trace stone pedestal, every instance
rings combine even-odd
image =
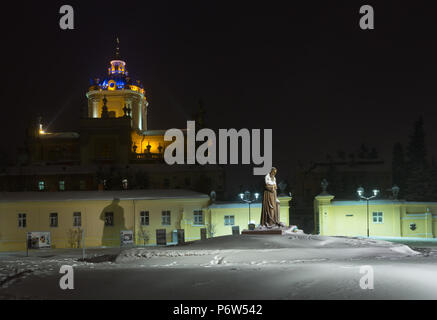
[[[243,230],[242,233],[244,235],[281,235],[285,233],[285,230],[281,229],[277,228],[279,229],[262,229],[256,230],[258,229],[252,230]]]
[[[243,236],[244,235],[275,235],[294,234],[302,234],[303,232],[302,230],[298,230],[296,226],[278,226],[270,228],[257,226],[258,227],[253,230],[248,230],[246,229],[242,231]]]

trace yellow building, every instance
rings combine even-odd
[[[173,142],[163,140],[167,130],[151,130],[147,121],[149,106],[147,93],[140,81],[134,80],[128,74],[126,60],[120,56],[118,38],[115,54],[109,63],[107,74],[100,78],[94,79],[86,91],[87,104],[82,108],[77,132],[52,132],[50,127],[45,125],[41,117],[28,124],[25,144],[19,151],[17,165],[2,168],[0,175],[0,191],[10,192],[33,191],[66,191],[138,189],[186,189],[204,193],[216,192],[218,197],[223,198],[225,190],[225,169],[218,164],[173,166],[167,165],[164,158],[165,150]],[[199,111],[195,117],[197,130],[204,126],[204,108],[199,102]],[[181,130],[186,137],[186,129]]]
[[[437,202],[413,202],[401,200],[370,200],[367,208],[367,201],[363,200],[351,201],[335,201],[334,196],[326,193],[323,193],[315,197],[315,220],[319,227],[319,231],[321,235],[332,236],[367,236],[367,230],[369,230],[369,237],[376,237],[399,238],[403,237],[416,238],[434,238],[437,234]]]
[[[211,204],[209,196],[197,192],[179,189],[162,190],[89,191],[53,192],[17,192],[0,194],[0,251],[26,250],[26,236],[28,232],[50,232],[51,248],[73,248],[82,247],[82,231],[86,247],[120,246],[120,231],[129,230],[133,231],[135,244],[156,245],[156,230],[165,228],[167,244],[175,241],[174,236],[178,229],[183,229],[186,242],[201,239],[201,229],[205,229],[208,237],[232,234],[232,226],[239,226],[241,230],[246,229],[249,221],[247,204],[227,203]],[[289,197],[281,197],[281,221],[288,224],[288,215]],[[252,204],[251,219],[259,222],[261,208],[259,204]]]
[[[215,236],[232,235],[232,226],[239,226],[241,231],[248,228],[249,221],[258,225],[261,217],[261,209],[262,205],[260,202],[251,204],[250,215],[249,214],[249,207],[247,203],[235,202],[220,202],[211,204],[208,208],[209,212],[209,219],[210,229],[214,237]],[[280,200],[280,221],[289,226],[289,202],[291,201],[291,197],[285,196],[277,198]]]

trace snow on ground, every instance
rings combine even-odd
[[[379,240],[342,237],[326,237],[301,234],[291,235],[248,235],[219,237],[178,246],[87,250],[88,261],[80,261],[81,250],[53,250],[42,252],[32,251],[29,258],[23,257],[23,253],[0,253],[0,298],[56,299],[268,299],[422,299],[437,298],[437,267],[437,249],[415,250],[402,244]],[[65,264],[75,266],[75,289],[64,291],[59,289],[59,267]],[[360,268],[368,264],[374,268],[375,286],[374,290],[364,290],[358,285],[361,277]]]

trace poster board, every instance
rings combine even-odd
[[[28,248],[30,249],[34,249],[51,248],[51,236],[50,232],[27,232]]]
[[[122,246],[125,245],[132,244],[134,243],[133,238],[133,231],[131,230],[124,230],[120,231],[120,243]]]

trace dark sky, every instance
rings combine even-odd
[[[351,153],[363,142],[377,147],[382,154],[390,154],[394,141],[406,143],[414,122],[420,115],[424,116],[429,148],[435,148],[437,136],[436,90],[437,54],[437,19],[429,1],[304,1],[300,4],[294,1],[150,1],[137,1],[91,1],[69,2],[45,1],[17,2],[2,9],[2,98],[3,118],[0,148],[13,155],[17,147],[21,146],[28,121],[41,114],[52,131],[77,130],[80,108],[87,103],[85,95],[90,78],[104,75],[114,52],[116,35],[120,37],[120,50],[131,76],[142,81],[148,93],[150,105],[148,122],[151,129],[183,128],[197,107],[197,100],[202,97],[207,111],[207,126],[211,128],[273,128],[273,160],[283,177],[288,179],[298,159],[324,159],[328,152],[335,153],[339,148]],[[359,28],[359,7],[364,4],[373,5],[375,12],[375,30],[365,32]],[[75,10],[75,30],[65,31],[59,29],[59,9],[62,4],[71,4]],[[251,177],[251,166],[246,166],[238,173],[244,177]]]

